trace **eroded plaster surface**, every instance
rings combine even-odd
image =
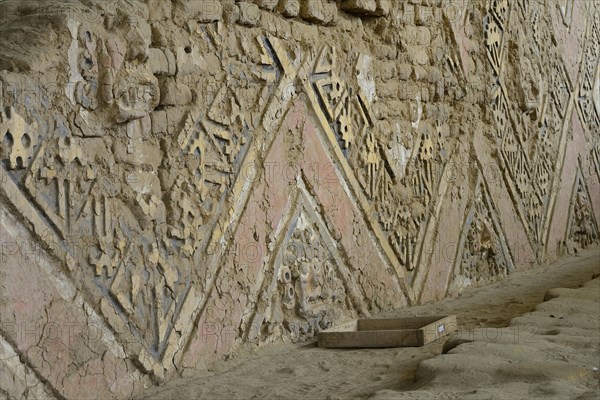
[[[343,320],[435,300],[597,243],[600,212],[600,12],[595,1],[300,0],[212,1],[155,0],[106,2],[9,0],[0,3],[0,137],[1,221],[0,308],[0,393],[17,398],[80,398],[91,391],[101,398],[126,398],[148,386],[204,367],[207,363],[264,343],[305,340]]]

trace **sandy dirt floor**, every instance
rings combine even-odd
[[[191,377],[175,380],[145,393],[143,399],[345,399],[349,398],[402,399],[599,399],[600,394],[600,279],[593,279],[600,271],[600,248],[595,248],[567,258],[548,266],[515,273],[503,281],[467,291],[459,297],[446,299],[436,303],[381,314],[376,317],[394,317],[457,314],[459,331],[448,338],[420,348],[370,349],[335,350],[318,348],[314,342],[292,345],[270,345],[228,361],[222,361],[209,366],[208,371]]]

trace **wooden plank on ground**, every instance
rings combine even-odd
[[[417,317],[388,319],[358,319],[337,327],[317,333],[319,347],[338,348],[356,348],[360,347],[371,348],[394,347],[419,347],[427,344],[453,332],[457,329],[456,316]]]

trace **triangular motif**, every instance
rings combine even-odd
[[[331,237],[324,222],[316,210],[316,204],[299,176],[298,181],[298,192],[288,213],[286,227],[280,232],[272,258],[263,275],[263,281],[260,287],[255,308],[246,331],[250,341],[262,342],[275,340],[279,337],[295,342],[313,337],[318,331],[331,327],[333,323],[357,317],[362,309],[362,295],[359,291],[358,286],[341,256],[338,242]]]
[[[134,170],[119,158],[135,158],[133,142],[136,146],[144,144],[143,136],[151,127],[151,118],[147,116],[127,121],[118,127],[126,138],[125,153],[117,155],[102,138],[78,136],[65,121],[54,120],[50,128],[38,133],[34,124],[23,126],[20,119],[8,127],[0,123],[2,165],[0,172],[11,177],[9,184],[2,184],[2,191],[22,214],[37,221],[36,232],[47,245],[57,249],[55,253],[70,268],[75,286],[101,307],[105,319],[119,335],[133,334],[138,341],[123,340],[127,353],[139,355],[138,361],[159,376],[173,365],[174,352],[188,340],[195,325],[188,322],[198,317],[200,304],[213,286],[223,251],[215,245],[234,228],[236,221],[230,217],[234,210],[241,210],[250,192],[247,181],[241,172],[246,159],[255,160],[257,153],[273,139],[264,126],[248,126],[240,111],[240,102],[226,83],[219,91],[208,110],[192,105],[175,136],[176,141],[165,148],[161,164],[152,171]],[[295,72],[283,47],[275,38],[265,39],[268,46],[269,68],[276,70],[274,82],[262,81],[263,100],[243,110],[249,115],[270,115],[275,119],[287,108],[290,98],[282,94],[289,86],[289,79],[283,74]],[[173,121],[172,129],[177,130],[177,122]],[[3,115],[2,121],[13,121]]]
[[[449,288],[449,292],[459,292],[469,286],[485,284],[505,277],[512,271],[514,267],[504,233],[497,219],[495,210],[481,173],[480,174],[461,234],[455,263],[453,280]]]
[[[596,219],[594,213],[588,188],[581,170],[581,166],[578,166],[572,193],[565,242],[567,249],[570,253],[574,253],[579,249],[583,249],[599,241],[599,231]]]

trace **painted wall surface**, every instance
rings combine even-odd
[[[600,13],[597,1],[553,0],[268,0],[242,1],[126,0],[102,1],[0,0],[0,207],[0,394],[18,398],[126,398],[153,384],[200,369],[213,361],[265,343],[302,341],[343,320],[439,299],[597,243],[600,212]]]

